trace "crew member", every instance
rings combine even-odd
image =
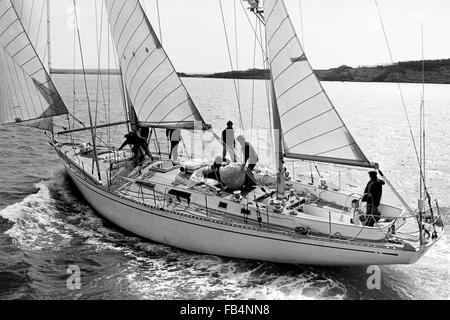
[[[229,151],[231,152],[230,156],[232,159],[232,161],[236,162],[235,147],[236,147],[235,134],[233,127],[233,123],[234,122],[230,121],[227,124],[227,128],[222,132],[223,150],[223,161],[226,162],[226,156],[228,152]]]
[[[178,147],[181,140],[182,139],[181,134],[181,129],[167,129],[166,131],[166,135],[170,142],[171,149],[169,157],[172,161],[178,161]]]
[[[143,162],[145,158],[145,153],[153,162],[153,156],[151,155],[147,141],[141,137],[134,130],[128,134],[124,136],[126,140],[118,150],[121,150],[128,145],[132,146],[133,158],[133,163],[135,166],[139,165]]]
[[[365,225],[371,227],[380,220],[381,213],[379,211],[380,201],[381,203],[383,185],[386,183],[382,180],[378,180],[377,171],[369,171],[370,180],[365,188],[364,193],[363,202],[367,202],[367,207],[365,221]]]
[[[246,141],[244,136],[239,136],[236,140],[241,144],[242,150],[244,157],[244,166],[246,166],[247,172],[248,173],[246,183],[247,188],[251,187],[253,184],[254,180],[253,173],[252,173],[258,162],[259,161],[258,156],[255,149],[252,145],[251,143]]]

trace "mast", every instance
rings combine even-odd
[[[271,91],[272,101],[273,123],[273,127],[275,138],[276,170],[277,168],[277,199],[285,199],[285,186],[284,163],[283,140],[283,135],[281,123],[278,108],[272,72],[271,73]]]
[[[285,185],[284,162],[284,149],[283,147],[284,143],[282,125],[280,117],[274,79],[271,62],[269,60],[268,65],[270,69],[270,83],[271,97],[272,113],[273,129],[275,145],[276,168],[277,174],[277,199],[284,199],[286,189]],[[259,1],[256,2],[256,7],[253,7],[255,14],[258,14],[258,9]],[[268,52],[269,46],[267,36],[265,38],[266,51]],[[264,20],[265,22],[265,15]]]
[[[128,109],[128,104],[130,100],[124,83],[122,69],[119,65],[120,74],[119,78],[120,82],[120,85],[122,100],[124,111],[125,120],[128,133],[132,132],[131,131],[130,126],[130,121]]]
[[[47,2],[47,42],[48,52],[47,50],[48,56],[48,72],[51,79],[52,56],[51,45],[51,17],[50,0],[46,0]]]
[[[422,39],[422,100],[422,109],[421,114],[422,122],[422,130],[421,134],[422,146],[421,144],[422,151],[421,156],[423,180],[421,184],[421,192],[423,192],[421,195],[421,199],[426,199],[423,190],[426,185],[426,139],[425,141],[426,135],[426,131],[425,124],[426,126],[425,110],[426,106],[425,93],[425,64],[424,41],[424,34],[423,21],[421,25]]]
[[[423,20],[421,23],[421,38],[422,60],[422,98],[420,108],[420,158],[419,163],[420,167],[419,171],[420,177],[420,194],[418,203],[419,215],[419,233],[420,245],[423,246],[423,231],[422,233],[423,225],[423,215],[425,211],[426,201],[426,194],[425,165],[425,121],[424,117],[425,101],[425,72],[424,41]]]

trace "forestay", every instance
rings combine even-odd
[[[283,0],[264,0],[264,9],[266,28],[266,35],[270,59],[271,69],[279,115],[283,132],[285,153],[288,158],[366,167],[371,165],[357,144],[340,117],[327,95],[306,57],[289,16]]]
[[[196,125],[201,128],[208,128],[162,46],[141,5],[138,0],[105,0],[111,32],[115,43],[125,84],[132,104],[138,116],[141,125],[147,125],[161,127],[177,127],[187,129],[194,129]]]
[[[35,0],[31,1],[21,0],[0,0],[0,124],[13,123],[32,126],[47,130],[51,130],[51,122],[47,118],[67,114],[68,111],[47,72],[40,57],[46,57],[46,39],[45,35],[47,31],[45,21],[46,0]]]

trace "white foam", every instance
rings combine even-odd
[[[238,299],[276,300],[281,299],[301,300],[330,299],[340,300],[345,298],[347,293],[344,285],[332,279],[326,278],[317,279],[316,275],[310,272],[282,275],[278,272],[267,274],[258,270],[269,265],[262,263],[251,263],[247,265],[234,260],[228,261],[216,257],[174,252],[164,257],[156,259],[151,259],[143,257],[128,262],[126,279],[128,284],[128,291],[139,298],[148,299],[225,299],[229,300]],[[177,258],[174,262],[166,262],[171,258]]]
[[[70,245],[74,233],[81,236],[89,237],[93,233],[81,229],[67,223],[62,219],[57,216],[58,211],[55,204],[55,200],[51,196],[48,187],[42,182],[35,185],[38,192],[28,196],[21,202],[7,207],[0,211],[0,216],[14,224],[12,228],[5,233],[10,236],[18,247],[24,250],[58,250],[65,246]]]
[[[59,243],[64,243],[70,240],[70,236],[59,232],[54,223],[55,219],[54,216],[56,212],[53,199],[51,198],[49,188],[42,182],[35,186],[39,191],[35,194],[30,195],[21,202],[7,207],[0,211],[1,217],[15,224],[12,228],[6,232],[21,249],[38,250],[51,246],[55,244],[53,240],[57,238]]]

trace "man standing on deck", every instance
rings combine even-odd
[[[230,152],[230,157],[232,157],[231,161],[236,162],[235,147],[236,147],[235,134],[233,127],[233,122],[229,121],[227,124],[227,128],[222,132],[223,154],[223,161],[226,162],[226,156],[228,152],[229,150]]]
[[[167,137],[170,141],[170,149],[171,147],[169,158],[173,161],[178,161],[178,147],[181,140],[182,139],[181,134],[181,129],[167,129],[166,131],[166,135]]]
[[[145,138],[140,137],[134,130],[124,136],[126,140],[125,141],[119,149],[119,151],[122,150],[125,146],[130,145],[132,146],[133,158],[133,163],[135,166],[139,165],[144,161],[145,157],[145,156],[142,151],[143,150],[146,155],[153,161],[153,159],[154,159],[149,150],[149,147],[147,142]]]
[[[381,213],[379,212],[379,208],[382,196],[382,189],[385,184],[384,180],[379,180],[377,175],[377,171],[369,171],[370,180],[367,185],[364,191],[363,202],[367,202],[367,207],[365,221],[365,225],[371,227],[380,220]]]

